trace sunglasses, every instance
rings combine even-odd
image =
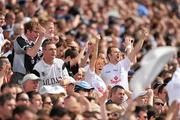
[[[120,116],[120,114],[116,112],[111,112],[113,113],[107,113],[107,116],[110,117],[116,117],[116,118]]]
[[[52,105],[52,102],[45,102],[44,104]]]
[[[92,90],[88,89],[81,88],[82,91],[86,92],[90,92]]]
[[[160,103],[158,102],[154,104],[164,106],[164,103]]]

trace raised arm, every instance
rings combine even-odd
[[[93,45],[94,51],[93,49],[92,57],[90,61],[90,67],[91,71],[95,71],[95,65],[98,53],[98,47],[100,39],[100,36],[98,35],[94,35],[94,36],[96,40],[96,41]]]
[[[105,104],[106,100],[108,99],[108,95],[109,91],[107,91],[109,90],[105,91],[101,97],[99,97],[99,101],[98,99],[101,111],[101,115],[103,120],[108,120],[107,112],[106,108],[106,104],[105,106],[106,102]]]
[[[138,36],[140,40],[139,40],[135,46],[134,50],[133,50],[128,54],[128,58],[132,61],[134,61],[135,58],[138,53],[141,49],[146,38],[147,39],[149,35],[149,34],[147,29],[143,28],[141,28],[143,29],[138,32],[139,33]]]
[[[32,57],[35,57],[37,53],[38,52],[41,45],[44,37],[46,33],[45,34],[46,30],[40,25],[36,26],[39,28],[35,28],[38,32],[38,36],[36,41],[33,47],[29,48],[27,48],[26,53],[28,55]]]

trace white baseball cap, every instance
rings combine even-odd
[[[26,74],[23,79],[21,83],[22,84],[28,80],[40,80],[40,78],[34,74],[30,73],[31,74]]]

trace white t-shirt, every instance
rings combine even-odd
[[[101,93],[104,93],[107,88],[105,83],[104,82],[101,78],[101,77],[97,75],[93,70],[92,72],[90,68],[88,68],[86,73],[85,76],[85,80],[97,91]]]
[[[37,63],[34,67],[34,71],[35,69],[38,73],[39,71],[40,77],[43,80],[41,81],[40,82],[40,87],[44,85],[59,85],[59,81],[65,78],[67,77],[65,76],[69,76],[66,68],[63,69],[63,67],[64,61],[60,59],[56,58],[55,57],[53,64],[51,65],[45,63],[43,59]]]
[[[104,66],[102,71],[101,72],[101,78],[103,79],[107,86],[111,86],[112,87],[116,85],[120,85],[126,89],[128,90],[129,89],[128,80],[128,72],[130,69],[131,62],[127,56],[126,58],[120,61],[115,65],[110,63]]]

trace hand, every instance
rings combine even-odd
[[[105,102],[108,98],[109,91],[107,90],[101,95],[103,96],[99,97],[99,102],[101,103],[105,103]]]
[[[59,38],[58,35],[54,35],[49,39],[51,39],[54,44],[55,44],[59,42]]]
[[[43,37],[47,35],[49,35],[49,33],[46,33],[46,29],[39,24],[35,27],[35,30],[39,33],[39,37]]]
[[[148,29],[144,28],[143,28],[139,31],[138,32],[138,38],[141,39],[145,40],[146,39],[149,37],[149,33]]]
[[[98,42],[101,40],[101,36],[98,32],[94,31],[92,34],[92,37],[96,39],[96,43],[100,43]]]
[[[125,39],[124,43],[126,51],[131,51],[133,48],[134,38],[130,36],[126,36]]]
[[[147,94],[149,97],[153,97],[154,96],[153,91],[152,89],[147,89]]]

